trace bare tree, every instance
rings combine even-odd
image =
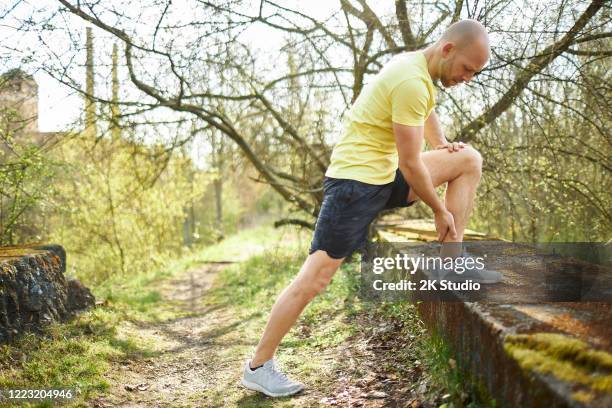
[[[257,170],[261,181],[268,183],[300,212],[316,216],[322,197],[320,186],[330,152],[325,133],[339,132],[340,117],[360,93],[369,76],[377,73],[388,59],[397,53],[419,49],[431,44],[449,24],[465,17],[478,19],[486,25],[494,38],[492,61],[464,92],[454,93],[441,89],[439,106],[451,121],[451,135],[486,149],[496,130],[496,122],[513,111],[521,129],[534,129],[527,117],[516,112],[526,113],[525,105],[546,101],[564,110],[581,111],[555,92],[564,92],[555,84],[565,84],[572,89],[580,89],[593,96],[584,115],[587,124],[609,142],[606,126],[609,117],[607,86],[597,87],[586,81],[585,71],[609,57],[609,10],[601,0],[579,5],[561,1],[534,3],[503,0],[488,2],[417,2],[398,0],[388,10],[365,0],[341,0],[338,7],[323,19],[272,1],[191,1],[189,14],[183,13],[180,6],[168,1],[130,3],[130,12],[113,2],[57,0],[58,8],[49,12],[44,23],[56,29],[58,22],[76,16],[122,43],[123,62],[131,82],[142,97],[121,99],[122,118],[138,125],[138,119],[151,112],[173,110],[176,123],[190,123],[195,118],[203,127],[231,139]],[[253,50],[248,39],[257,30],[285,35],[285,45],[271,55]],[[42,68],[78,92],[84,92],[72,75],[67,58],[80,50],[57,55],[57,61]],[[609,171],[609,158],[600,152],[578,153],[555,146],[555,154],[595,161]],[[602,218],[610,218],[605,202],[593,203]],[[326,124],[318,128],[317,123],[324,116],[318,106],[323,106],[334,118],[325,118]],[[298,218],[281,222],[312,226],[311,221]],[[541,119],[545,112],[532,108],[530,115]],[[171,149],[186,141],[189,137],[170,143]],[[98,103],[112,102],[96,96]],[[152,124],[150,115],[143,123]],[[64,31],[75,36],[68,26]],[[598,194],[585,192],[593,198]]]

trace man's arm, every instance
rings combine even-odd
[[[434,149],[441,145],[445,145],[448,143],[444,135],[442,128],[435,110],[432,110],[429,116],[425,122],[424,130],[425,134],[425,138],[431,149]]]
[[[456,235],[453,216],[445,207],[436,192],[429,172],[422,160],[421,155],[422,144],[424,139],[424,126],[409,126],[393,123],[393,129],[395,137],[399,160],[399,168],[406,181],[414,191],[419,198],[432,208],[435,217],[436,229],[438,233],[438,238],[441,242],[449,232],[453,240]]]
[[[461,142],[455,142],[449,143],[446,139],[437,115],[433,109],[425,123],[424,129],[425,133],[425,138],[431,149],[447,149],[451,152],[458,151],[466,145]]]

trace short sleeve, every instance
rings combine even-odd
[[[429,97],[429,93],[425,84],[419,78],[415,78],[402,81],[391,90],[391,99],[392,121],[399,124],[410,126],[423,126],[426,118],[431,113],[428,105]]]

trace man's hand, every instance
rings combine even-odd
[[[444,144],[441,144],[435,147],[436,150],[443,149],[447,149],[450,153],[458,151],[468,145],[462,142],[448,142]]]
[[[457,236],[453,215],[446,209],[442,209],[441,211],[435,212],[435,226],[438,233],[438,241],[441,242],[448,236],[450,239],[455,240]]]

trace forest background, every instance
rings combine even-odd
[[[257,223],[274,222],[280,228],[312,228],[322,200],[322,181],[332,147],[341,134],[344,115],[363,87],[392,56],[429,46],[449,24],[461,18],[477,18],[490,30],[493,56],[486,68],[466,86],[439,90],[437,109],[448,139],[469,142],[484,155],[484,175],[469,228],[513,241],[606,241],[610,239],[610,54],[610,9],[601,1],[393,1],[284,2],[224,0],[40,1],[11,0],[0,5],[0,73],[0,223],[0,245],[49,241],[65,246],[70,258],[68,273],[96,283],[116,274],[135,274]],[[78,98],[78,113],[60,109],[67,99],[56,98],[54,116],[61,129],[41,133],[37,118],[27,106],[48,83],[55,92]],[[431,218],[430,210],[422,204],[398,212],[406,218]]]

